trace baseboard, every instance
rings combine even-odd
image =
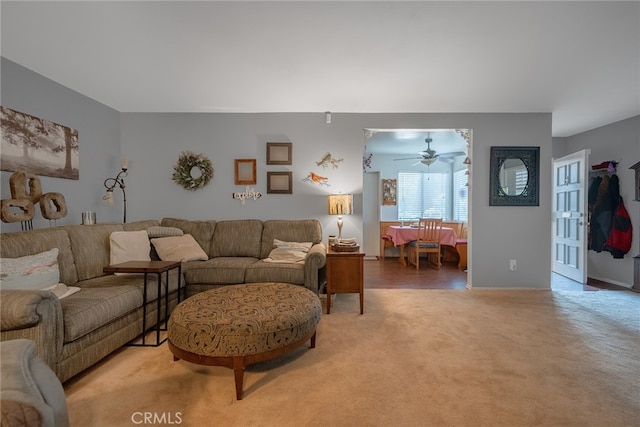
[[[620,286],[631,289],[633,286],[632,284],[628,283],[621,282],[607,278],[600,277],[594,276],[589,276],[588,278],[594,279],[600,281],[615,285]]]

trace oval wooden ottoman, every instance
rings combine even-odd
[[[171,314],[168,324],[168,346],[174,357],[174,361],[179,359],[198,364],[230,367],[234,370],[237,400],[242,400],[244,370],[247,365],[279,357],[311,339],[310,347],[315,348],[316,327],[321,317],[321,305],[318,295],[304,287],[285,283],[250,283],[252,284],[229,285],[198,293],[179,304]]]

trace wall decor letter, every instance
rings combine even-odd
[[[252,187],[247,186],[244,192],[234,192],[232,195],[234,199],[239,200],[240,200],[241,204],[244,205],[246,200],[251,199],[256,200],[262,196],[261,192],[256,192],[254,188]]]

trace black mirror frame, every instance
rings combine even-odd
[[[528,147],[524,146],[520,147],[492,147],[490,153],[490,206],[539,206],[539,177],[540,173],[539,169],[540,147]],[[521,159],[527,169],[528,175],[528,180],[527,185],[521,194],[516,196],[508,195],[504,192],[500,183],[500,173],[501,167],[505,160],[511,157],[516,157]]]

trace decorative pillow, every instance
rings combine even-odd
[[[156,250],[161,260],[166,261],[185,261],[208,260],[208,256],[193,237],[189,234],[185,234],[181,236],[175,236],[151,239],[151,242]]]
[[[274,239],[274,248],[269,255],[264,261],[276,263],[304,263],[307,254],[312,245],[312,242],[288,242]]]
[[[0,259],[0,288],[5,289],[40,290],[59,284],[60,275],[57,257],[59,251],[57,247],[52,249],[38,254],[14,258],[4,258]]]
[[[124,231],[112,232],[110,236],[110,264],[116,264],[131,261],[150,261],[150,243],[146,229],[139,231]]]
[[[148,236],[151,240],[151,238],[157,238],[173,236],[182,236],[184,233],[182,229],[176,227],[158,226],[152,226],[147,229]]]

